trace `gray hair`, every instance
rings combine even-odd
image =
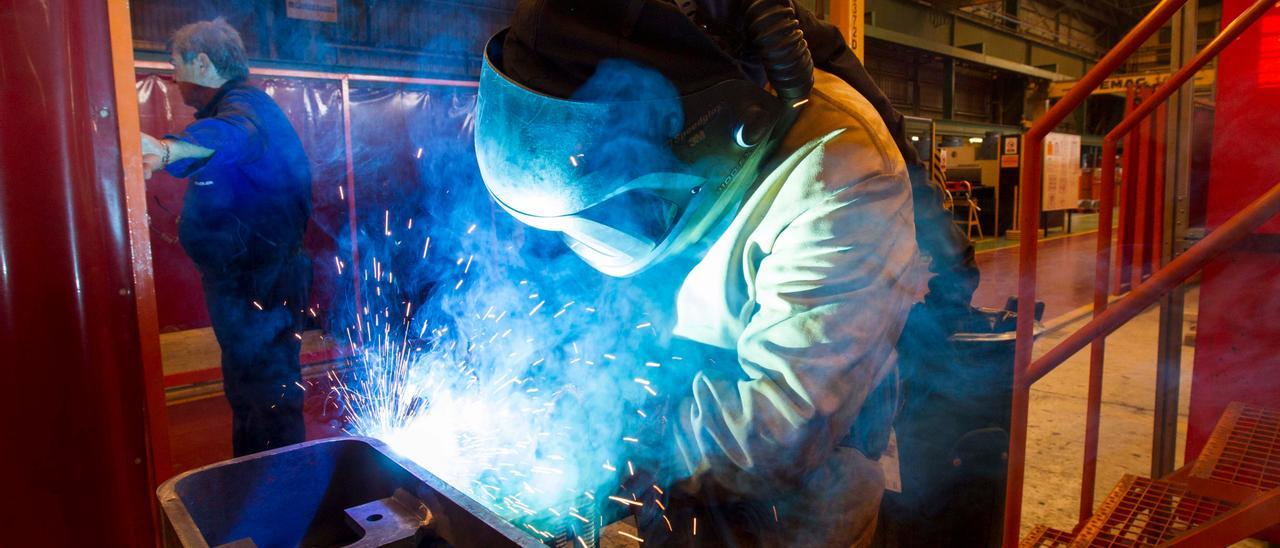
[[[168,49],[179,54],[185,62],[189,62],[201,53],[207,55],[221,77],[231,80],[247,78],[248,74],[247,56],[240,34],[221,17],[209,21],[201,21],[188,24],[180,28],[173,34],[168,43]]]

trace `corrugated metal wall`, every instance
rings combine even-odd
[[[880,41],[868,41],[866,67],[876,82],[899,110],[906,114],[936,119],[944,118],[944,90],[946,81],[942,57],[938,55]],[[954,113],[951,119],[991,124],[1008,123],[1002,120],[996,107],[1004,90],[1010,87],[1004,80],[1021,80],[1020,76],[1004,73],[983,67],[974,67],[958,62],[955,73]]]

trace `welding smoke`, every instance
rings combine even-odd
[[[361,206],[360,265],[362,307],[335,311],[333,321],[345,342],[353,347],[360,366],[346,385],[354,432],[378,438],[492,508],[512,519],[588,496],[602,502],[632,470],[626,458],[659,442],[647,438],[659,401],[680,388],[666,381],[685,365],[668,349],[674,294],[681,277],[668,274],[617,280],[600,275],[572,254],[557,235],[522,227],[487,199],[471,146],[473,95],[451,94],[428,93],[426,99],[403,90],[382,90],[380,95],[358,95],[356,105],[387,104],[404,112],[405,134],[374,136],[382,147],[404,138],[408,154],[389,154],[366,141],[357,153],[382,157],[362,169],[394,174],[400,161],[414,166],[418,181],[407,185],[391,180],[378,191],[391,199]],[[663,145],[683,124],[675,89],[655,72],[622,61],[603,63],[596,77],[574,97],[579,100],[665,98],[614,122],[619,140],[598,152],[592,161],[633,171],[677,162]]]

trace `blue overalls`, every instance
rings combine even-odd
[[[211,323],[222,352],[221,363],[225,392],[233,412],[233,450],[239,456],[304,441],[305,431],[302,413],[303,394],[299,359],[302,312],[306,309],[311,270],[309,259],[302,250],[302,238],[311,210],[311,176],[309,162],[298,136],[280,108],[267,94],[238,80],[226,83],[207,107],[196,113],[197,121],[171,137],[216,151],[208,159],[175,161],[166,168],[173,176],[189,178],[179,228],[180,243],[199,269]]]

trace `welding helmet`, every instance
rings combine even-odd
[[[771,0],[761,0],[761,31],[771,48],[760,55],[768,68],[770,58],[779,69],[767,72],[778,93],[771,93],[745,76],[727,78],[695,90],[678,90],[672,85],[654,85],[651,79],[621,86],[635,93],[580,94],[596,80],[612,81],[620,74],[644,72],[646,67],[603,59],[596,68],[595,77],[569,96],[556,96],[519,82],[505,69],[503,48],[508,29],[495,34],[486,47],[478,94],[475,135],[478,161],[484,183],[495,202],[522,223],[538,229],[559,232],[578,256],[600,272],[614,276],[630,276],[700,241],[738,204],[759,175],[761,166],[788,129],[812,85],[812,61],[789,6]]]

